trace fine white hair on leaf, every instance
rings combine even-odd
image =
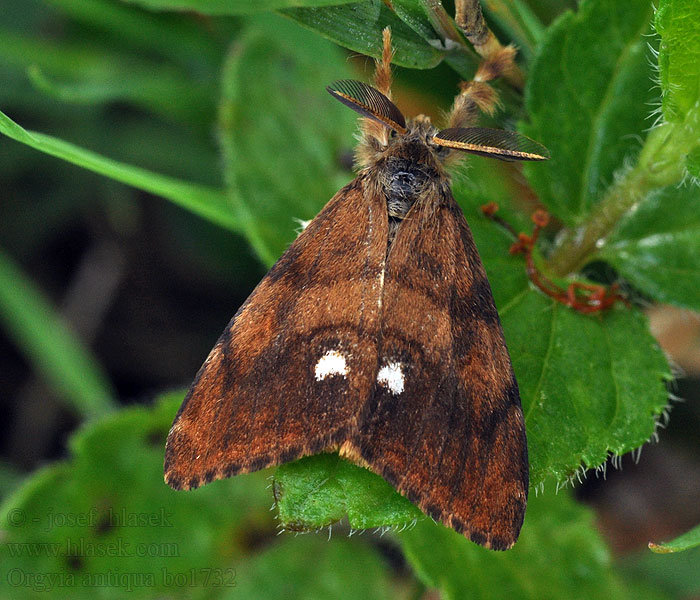
[[[643,446],[639,446],[639,447],[633,450],[632,449],[631,455],[636,465],[637,464],[638,464],[641,457],[642,450]]]

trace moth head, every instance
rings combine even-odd
[[[508,161],[535,161],[549,159],[549,154],[546,148],[528,137],[513,131],[476,127],[461,127],[436,130],[427,117],[419,116],[407,123],[402,113],[389,98],[371,86],[356,80],[339,80],[327,87],[328,92],[344,104],[381,127],[370,128],[371,134],[366,133],[358,155],[359,162],[363,167],[391,154],[399,156],[412,156],[419,161],[433,162],[427,158],[434,156],[440,162],[445,162],[456,153],[470,153]]]

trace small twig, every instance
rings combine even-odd
[[[564,288],[555,283],[541,272],[536,265],[533,256],[533,251],[541,230],[549,224],[550,216],[546,211],[540,209],[534,212],[531,218],[534,224],[532,235],[516,233],[513,227],[495,214],[499,207],[494,203],[490,203],[482,207],[483,214],[506,229],[516,240],[509,250],[511,254],[525,254],[527,276],[537,288],[556,301],[584,314],[598,312],[609,308],[619,301],[629,304],[627,300],[619,292],[619,284],[614,284],[608,288],[602,285],[573,282]]]
[[[499,205],[494,202],[481,206],[482,213],[490,219],[506,230],[516,239],[518,239],[518,234],[512,225],[499,216],[495,214],[499,209]]]

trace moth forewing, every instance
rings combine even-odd
[[[356,424],[357,416],[376,379],[380,278],[383,274],[388,232],[386,209],[382,199],[365,193],[366,177],[360,176],[337,193],[276,263],[233,318],[198,373],[176,417],[167,440],[165,458],[165,482],[177,489],[192,489],[213,480],[255,470],[339,446]]]

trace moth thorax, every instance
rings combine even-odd
[[[398,157],[389,157],[382,166],[380,173],[380,180],[386,199],[389,218],[400,219],[405,218],[408,212],[413,205],[434,183],[438,175],[434,169],[427,165],[408,158]]]

